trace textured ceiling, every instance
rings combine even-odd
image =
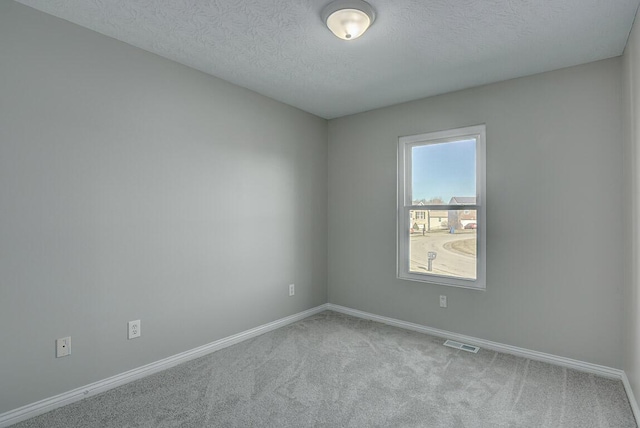
[[[357,40],[346,42],[334,37],[320,20],[320,11],[331,0],[17,0],[24,4],[213,75],[325,118],[332,118],[451,91],[612,57],[622,54],[640,0],[368,0],[377,12],[376,21],[366,34]]]

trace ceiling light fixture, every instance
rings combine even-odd
[[[326,6],[323,10],[321,15],[323,20],[329,29],[339,38],[345,40],[352,40],[361,36],[373,23],[375,19],[375,11],[368,3],[362,0],[336,0]]]

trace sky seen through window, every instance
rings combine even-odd
[[[416,146],[412,148],[412,201],[428,200],[440,197],[446,205],[454,197],[476,197],[476,143],[475,139],[457,141]]]

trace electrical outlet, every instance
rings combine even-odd
[[[440,295],[440,307],[443,308],[447,308],[447,296],[445,295]]]
[[[61,338],[56,340],[56,358],[64,357],[70,355],[71,353],[71,337],[69,336],[70,337]]]
[[[135,320],[133,321],[129,321],[128,324],[128,339],[133,339],[141,336],[141,321],[139,320]]]
[[[290,284],[289,287],[289,296],[294,296],[295,294],[295,286],[294,284]]]

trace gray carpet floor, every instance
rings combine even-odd
[[[637,427],[621,381],[608,379],[540,362],[482,349],[476,355],[442,346],[442,339],[328,311],[206,356],[17,424],[14,428],[101,427],[478,427]]]

